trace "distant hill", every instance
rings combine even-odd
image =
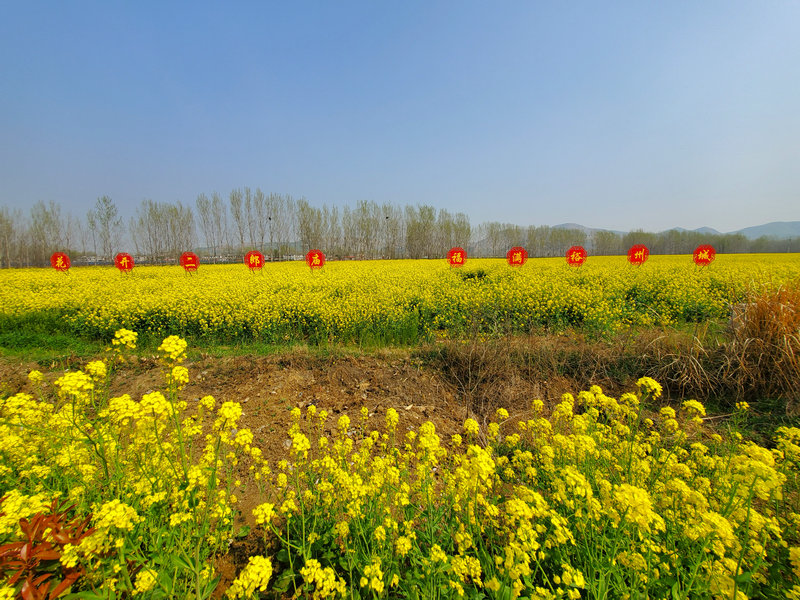
[[[702,234],[718,235],[722,235],[722,233],[715,229],[710,227],[702,227],[692,230],[688,230],[684,228],[680,227],[676,227],[666,231],[690,232],[689,231]]]
[[[741,234],[752,241],[763,236],[777,239],[800,238],[800,221],[790,221],[788,222],[774,222],[762,225],[749,227],[734,231],[728,232],[728,234]],[[675,227],[660,233],[668,231],[691,232],[713,235],[725,235],[721,232],[711,227],[701,227],[696,229],[690,230],[680,227]],[[601,231],[602,229],[588,227],[575,223],[565,223],[553,226],[553,228],[560,229],[575,229],[583,231],[588,235],[596,231]],[[606,230],[622,235],[628,232],[617,230]]]
[[[730,233],[740,233],[749,239],[753,240],[763,236],[781,239],[793,238],[800,237],[800,221],[791,221],[789,222],[774,222],[762,225],[744,228]]]
[[[599,228],[594,228],[588,227],[575,223],[564,223],[553,226],[554,229],[573,229],[580,230],[584,232],[588,235],[590,235],[594,232],[599,231],[610,231],[619,235],[623,235],[627,232],[619,230],[610,230]]]

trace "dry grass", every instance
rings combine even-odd
[[[768,398],[781,400],[787,414],[796,413],[800,405],[800,281],[791,285],[754,290],[749,293],[746,301],[732,306],[727,329],[723,335],[709,334],[707,329],[695,332],[690,336],[663,336],[652,342],[643,354],[648,374],[664,383],[672,393],[680,397],[713,398],[730,402]]]
[[[611,340],[591,340],[577,333],[556,335],[544,332],[528,336],[507,336],[488,339],[476,334],[465,339],[440,342],[416,351],[451,382],[468,412],[483,416],[498,406],[508,407],[536,396],[555,401],[565,390],[580,389],[595,383],[611,391],[621,389],[642,375],[652,376],[664,385],[672,398],[713,399],[723,404],[744,400],[777,399],[788,415],[800,413],[800,281],[791,285],[753,290],[744,302],[733,306],[729,323],[697,325],[694,330],[652,330],[622,334]]]
[[[779,397],[786,401],[787,414],[796,412],[800,403],[800,284],[792,286],[783,286],[775,290],[769,290],[753,293],[746,304],[736,306],[732,314],[730,340],[725,346],[726,361],[724,374],[727,380],[736,385],[737,395],[743,396],[754,391],[762,395]]]

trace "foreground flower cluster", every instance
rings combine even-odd
[[[129,594],[157,597],[207,597],[216,585],[211,559],[226,548],[232,534],[237,497],[232,492],[235,465],[246,464],[262,469],[261,450],[251,445],[252,433],[235,429],[242,412],[239,403],[218,403],[209,395],[189,405],[177,395],[189,376],[183,365],[185,341],[172,335],[159,347],[165,379],[164,388],[134,399],[127,395],[108,397],[107,389],[112,372],[124,352],[135,348],[137,333],[119,329],[112,344],[113,355],[104,360],[89,362],[82,371],[69,371],[48,386],[40,372],[32,371],[29,377],[39,396],[20,393],[0,400],[0,542],[1,577],[12,580],[15,571],[1,561],[8,544],[25,539],[24,524],[35,515],[49,510],[53,500],[71,515],[90,516],[91,529],[65,545],[51,532],[41,543],[57,543],[59,556],[44,553],[40,571],[57,574],[66,569],[83,568],[83,577],[73,586],[85,591],[84,597],[114,598]],[[15,580],[18,588],[24,577]]]
[[[50,382],[36,370],[29,376],[38,396],[21,393],[0,399],[0,598],[11,598],[27,585],[50,591],[58,584],[86,598],[209,598],[219,583],[213,566],[236,533],[237,491],[248,486],[262,498],[251,514],[264,549],[250,557],[225,592],[227,598],[258,598],[268,594],[318,598],[685,598],[800,598],[800,517],[797,504],[800,429],[779,428],[771,451],[743,439],[736,429],[749,407],[741,403],[727,427],[707,431],[703,404],[690,400],[675,408],[657,405],[662,388],[650,378],[641,378],[637,391],[612,399],[595,386],[574,396],[567,394],[549,411],[539,399],[510,413],[502,408],[486,427],[468,418],[461,433],[444,440],[431,422],[408,431],[391,407],[377,426],[367,407],[357,414],[330,415],[322,406],[292,410],[287,456],[269,469],[250,430],[241,426],[242,405],[206,397],[187,403],[179,392],[190,376],[183,364],[186,341],[171,335],[159,346],[166,385],[137,399],[105,393],[120,355],[136,346],[135,332],[120,330],[110,356]],[[32,536],[30,522],[49,514],[48,528]],[[13,560],[26,540],[38,559]]]
[[[139,267],[129,276],[121,277],[114,267],[74,269],[70,276],[39,269],[0,271],[0,315],[12,324],[50,317],[54,325],[91,336],[108,337],[120,326],[158,337],[173,333],[230,340],[253,339],[282,344],[289,340],[410,343],[433,336],[456,336],[477,325],[484,334],[500,331],[525,332],[536,326],[560,327],[577,326],[607,333],[629,325],[658,325],[727,317],[730,304],[741,301],[750,284],[767,281],[777,284],[800,276],[800,263],[795,255],[721,255],[710,268],[698,269],[684,256],[654,256],[640,268],[630,267],[624,257],[593,257],[579,269],[567,266],[563,259],[531,259],[523,268],[513,269],[500,259],[470,260],[463,269],[451,269],[441,260],[330,262],[323,271],[311,273],[305,265],[297,262],[269,264],[260,275],[251,275],[243,265],[205,265],[193,276],[188,276],[178,267]]]
[[[749,598],[780,590],[775,597],[800,597],[800,556],[796,492],[800,429],[780,429],[772,451],[742,440],[738,433],[708,435],[703,428],[704,406],[687,400],[678,411],[666,406],[651,418],[643,416],[641,403],[656,400],[662,388],[649,377],[639,380],[639,393],[610,398],[596,386],[575,396],[567,394],[548,416],[541,401],[534,401],[526,418],[511,421],[503,408],[484,433],[475,420],[466,420],[463,433],[445,442],[430,422],[402,437],[397,434],[399,415],[389,408],[382,431],[368,431],[340,416],[331,436],[325,435],[327,414],[313,407],[293,413],[291,459],[281,463],[275,477],[281,500],[259,506],[253,515],[281,540],[280,566],[298,591],[312,597],[466,597],[551,599],[556,598]]]

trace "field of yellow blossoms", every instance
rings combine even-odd
[[[466,419],[461,433],[444,439],[430,421],[409,430],[392,408],[377,423],[366,408],[336,415],[314,405],[293,409],[284,459],[268,464],[255,433],[243,425],[243,406],[236,401],[183,397],[182,389],[194,375],[185,365],[186,340],[171,334],[158,347],[164,377],[162,387],[135,398],[107,393],[117,365],[138,344],[136,331],[117,330],[107,355],[50,380],[37,371],[29,373],[30,393],[14,393],[0,398],[0,598],[210,599],[217,585],[216,561],[236,536],[237,500],[245,493],[258,497],[252,517],[260,544],[224,592],[226,598],[365,598],[578,599],[654,598],[691,599],[800,598],[800,509],[798,502],[799,428],[779,428],[769,449],[744,440],[739,431],[748,418],[748,406],[742,402],[723,424],[709,430],[704,405],[689,399],[675,408],[660,404],[661,385],[647,377],[616,399],[596,387],[563,398],[550,410],[537,398],[511,412],[501,408],[489,423]],[[527,273],[502,274],[491,262],[487,266],[495,295],[516,278],[536,290],[537,277]],[[179,286],[159,285],[165,297],[179,297],[191,286],[212,300],[215,270],[210,269],[207,287],[188,279]],[[639,285],[656,293],[665,273],[680,267],[633,272]],[[565,272],[552,264],[545,279],[572,278],[573,291],[596,272]],[[725,281],[713,272],[698,274],[689,289],[713,289]],[[435,284],[470,290],[450,273],[433,272]],[[317,277],[319,289],[328,291],[336,269]],[[79,271],[58,283],[81,289]],[[384,274],[382,281],[402,287],[401,276]],[[131,307],[148,297],[118,295]],[[377,298],[385,297],[377,284],[366,279],[360,289],[374,285]],[[111,313],[100,313],[96,327],[106,327]],[[292,285],[288,277],[265,286]],[[228,268],[217,271],[236,281]],[[135,279],[116,285],[143,285]]]
[[[261,273],[251,274],[244,265],[201,265],[196,274],[188,275],[179,267],[138,267],[125,276],[112,267],[72,268],[68,274],[42,269],[0,270],[0,322],[5,328],[24,327],[28,322],[49,323],[79,334],[108,340],[121,326],[158,339],[171,334],[224,341],[259,340],[272,344],[301,339],[311,342],[402,343],[460,335],[467,331],[486,333],[524,332],[543,327],[561,328],[575,326],[606,334],[628,326],[666,325],[725,317],[751,286],[779,284],[800,277],[800,255],[720,255],[709,267],[696,267],[689,256],[653,256],[641,267],[630,266],[624,257],[591,257],[581,268],[569,267],[563,259],[530,259],[522,268],[512,268],[500,259],[469,259],[464,267],[456,269],[439,260],[328,262],[322,270],[311,272],[303,262],[267,264]]]

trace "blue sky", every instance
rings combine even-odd
[[[421,203],[469,214],[473,225],[490,220],[536,225],[572,222],[618,230],[710,226],[724,232],[772,221],[800,220],[800,3],[720,1],[618,2],[302,2],[37,2],[3,2],[0,19],[0,206],[23,209],[39,200],[59,202],[64,210],[82,218],[100,195],[108,195],[130,216],[143,198],[193,204],[197,194],[248,186],[328,205],[353,205],[361,199],[405,205]]]

